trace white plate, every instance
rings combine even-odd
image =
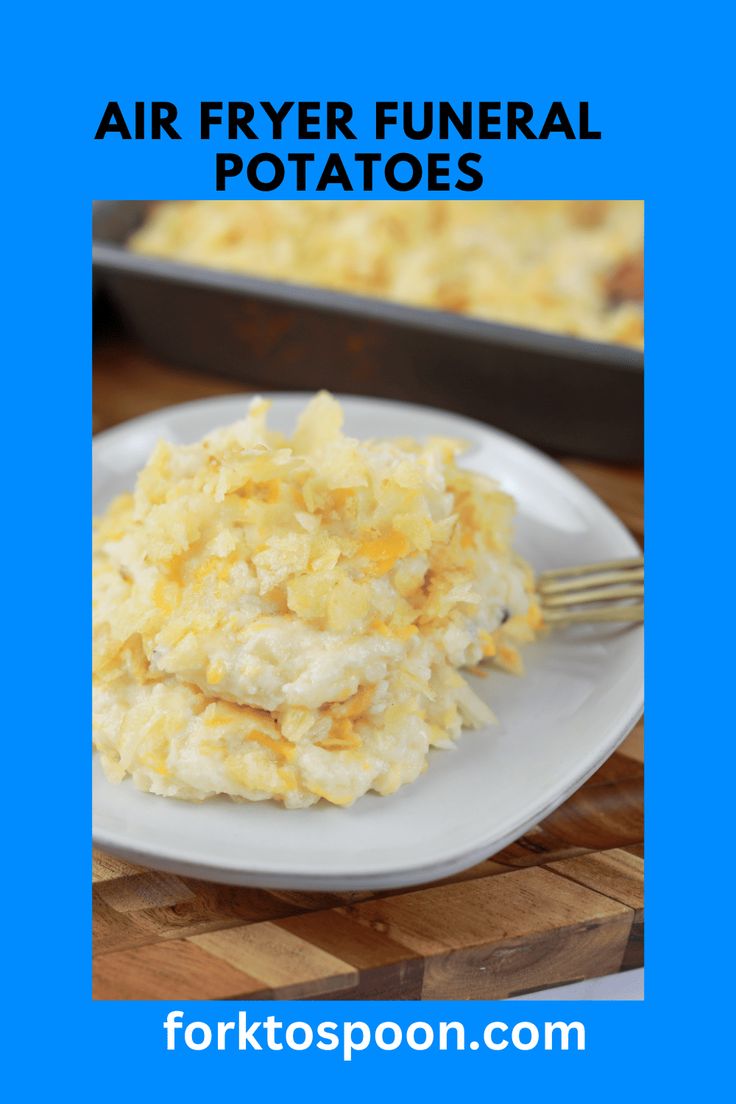
[[[454,750],[433,750],[428,771],[391,797],[368,794],[347,810],[322,803],[304,810],[287,810],[273,802],[234,804],[224,797],[193,805],[142,793],[128,780],[115,786],[105,780],[95,756],[93,784],[93,839],[100,848],[141,864],[220,882],[275,888],[335,890],[399,887],[441,878],[482,860],[513,841],[560,804],[605,761],[639,718],[643,705],[643,634],[640,628],[587,626],[555,633],[525,649],[526,675],[518,679],[498,671],[473,682],[501,720],[497,726],[465,732]],[[496,477],[518,502],[517,546],[537,570],[637,554],[638,546],[622,525],[596,496],[551,460],[512,437],[472,421],[429,408],[366,398],[345,397],[346,431],[353,436],[458,435],[471,443],[466,465]],[[98,513],[114,495],[133,486],[135,475],[160,437],[185,444],[244,414],[248,396],[238,395],[190,403],[144,416],[99,435],[94,443],[94,509]],[[288,431],[305,401],[305,395],[273,395],[272,426]]]

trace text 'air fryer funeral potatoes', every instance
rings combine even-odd
[[[456,312],[496,322],[637,347],[643,344],[643,203],[636,201],[317,201],[170,201],[154,205],[143,227],[132,236],[129,247],[138,252],[268,278],[384,298],[399,303]]]
[[[139,476],[134,493],[117,498],[94,526],[94,742],[110,780],[131,776],[138,787],[154,793],[198,800],[220,793],[251,800],[277,798],[290,807],[309,806],[321,798],[346,806],[369,790],[389,795],[424,771],[430,747],[450,747],[464,725],[479,726],[493,718],[459,672],[488,658],[508,670],[520,672],[518,645],[531,640],[541,621],[530,570],[510,547],[514,502],[490,480],[456,466],[459,443],[445,440],[358,441],[342,434],[342,409],[324,392],[309,403],[290,440],[266,427],[267,402],[255,399],[246,418],[187,447],[160,443]]]

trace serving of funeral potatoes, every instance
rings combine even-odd
[[[276,799],[293,808],[325,801],[347,806],[371,789],[385,796],[417,778],[427,765],[430,747],[451,747],[464,726],[482,727],[494,718],[461,673],[486,661],[520,674],[519,645],[531,641],[542,624],[531,570],[511,547],[514,502],[492,480],[458,466],[462,443],[447,439],[358,440],[343,434],[341,407],[323,392],[306,405],[291,439],[268,428],[266,400],[252,400],[247,416],[191,445],[158,444],[130,494],[118,497],[95,523],[93,562],[93,741],[110,781],[131,777],[139,789],[194,801],[225,793],[238,800]]]

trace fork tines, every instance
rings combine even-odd
[[[537,581],[542,614],[547,624],[582,622],[622,621],[642,622],[643,617],[644,578],[643,557],[632,558],[552,570],[541,573]]]

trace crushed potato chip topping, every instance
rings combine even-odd
[[[514,502],[490,480],[456,465],[459,443],[446,440],[359,441],[343,434],[340,404],[322,392],[307,405],[290,440],[266,427],[267,401],[253,400],[246,418],[187,447],[160,443],[139,476],[134,493],[117,498],[94,527],[94,739],[106,773],[113,781],[131,775],[137,786],[155,793],[200,801],[219,792],[250,801],[276,797],[289,807],[308,806],[321,798],[345,806],[371,789],[387,795],[422,773],[430,746],[451,746],[464,725],[481,726],[493,716],[457,671],[488,660],[510,671],[521,671],[518,645],[533,639],[542,624],[530,570],[510,546]]]

